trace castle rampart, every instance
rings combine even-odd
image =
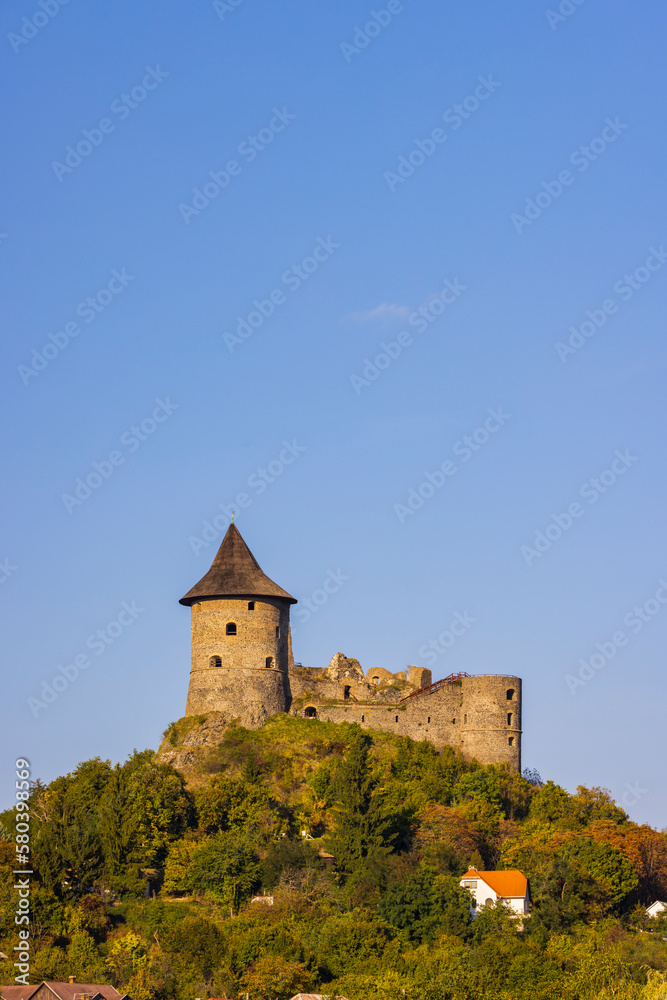
[[[467,759],[477,758],[481,763],[506,762],[516,770],[521,770],[521,679],[515,676],[483,675],[439,683],[432,692],[427,688],[408,697],[396,689],[377,692],[377,697],[369,699],[357,699],[352,691],[347,699],[334,691],[335,684],[331,682],[305,684],[297,701],[294,679],[289,677],[293,699],[290,713],[335,722],[356,722],[364,728],[371,728],[418,740],[428,739],[437,746],[448,745],[460,750]]]
[[[432,685],[431,670],[412,666],[394,673],[383,668],[372,668],[365,673],[357,660],[337,653],[326,668],[305,667],[293,663],[289,614],[294,598],[265,576],[235,527],[232,523],[208,573],[179,602],[191,607],[192,667],[185,715],[220,713],[224,723],[237,719],[244,727],[257,728],[270,716],[283,712],[335,722],[346,721],[417,740],[429,740],[437,746],[449,745],[482,763],[505,762],[521,770],[521,679],[515,676],[487,675],[453,675]]]

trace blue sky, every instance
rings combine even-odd
[[[11,802],[15,756],[31,759],[34,776],[49,780],[93,755],[123,760],[134,747],[157,746],[163,729],[184,711],[189,669],[189,619],[177,600],[206,572],[224,531],[224,508],[247,495],[236,522],[266,573],[301,600],[318,590],[330,571],[346,578],[317,612],[292,616],[295,657],[304,663],[324,666],[336,651],[395,671],[419,663],[458,613],[475,620],[454,645],[435,654],[434,679],[455,671],[520,674],[524,680],[524,763],[572,790],[580,783],[607,786],[635,820],[667,826],[665,751],[667,550],[664,538],[664,308],[666,287],[664,9],[656,3],[517,4],[328,1],[85,5],[19,0],[1,9],[5,155],[2,170],[4,469],[1,602],[6,663],[0,799]],[[29,701],[79,656],[90,660],[50,705],[33,713]],[[113,636],[98,653],[88,640],[111,622]]]

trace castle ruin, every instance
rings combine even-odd
[[[232,522],[208,572],[179,602],[191,608],[192,664],[185,716],[219,712],[225,723],[235,719],[248,728],[258,728],[268,717],[282,712],[336,722],[346,721],[418,740],[427,739],[437,746],[448,745],[483,763],[505,762],[521,770],[521,679],[517,676],[456,674],[433,683],[430,669],[412,666],[395,673],[376,667],[364,672],[357,660],[337,652],[327,667],[305,667],[293,661],[289,607],[298,601],[265,575]]]

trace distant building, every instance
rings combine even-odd
[[[518,915],[525,915],[530,913],[530,893],[528,879],[520,870],[494,871],[480,871],[471,867],[461,880],[461,886],[469,890],[473,898],[471,902],[471,910],[474,916],[485,906],[500,902],[506,904]]]
[[[130,1000],[127,994],[121,994],[112,986],[104,984],[86,984],[76,982],[75,977],[70,977],[68,982],[47,982],[26,986],[0,986],[0,993],[3,1000]]]
[[[282,713],[335,722],[345,721],[415,739],[455,747],[467,758],[476,758],[483,764],[504,762],[521,771],[522,681],[514,675],[455,673],[433,684],[430,668],[412,666],[395,673],[376,666],[365,672],[357,660],[337,652],[327,667],[304,667],[293,659],[289,608],[298,601],[265,575],[232,522],[208,572],[179,602],[191,609],[192,664],[185,716],[219,713],[226,724],[234,719],[247,728],[258,728],[269,717]],[[460,615],[438,639],[446,647],[467,627]],[[340,587],[333,575],[313,597],[316,605]]]
[[[646,911],[646,915],[650,918],[658,916],[663,912],[667,911],[667,903],[659,901],[656,901],[648,907]]]

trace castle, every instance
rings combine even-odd
[[[282,712],[336,722],[348,721],[371,728],[459,749],[468,758],[475,758],[482,763],[505,762],[521,770],[521,679],[515,676],[455,674],[432,684],[431,670],[414,666],[397,673],[373,667],[365,675],[358,661],[337,653],[326,668],[304,667],[293,659],[290,624],[290,606],[298,601],[265,575],[232,522],[207,574],[179,601],[191,608],[192,666],[185,716],[219,712],[225,723],[235,719],[248,728],[258,728],[268,717]]]

